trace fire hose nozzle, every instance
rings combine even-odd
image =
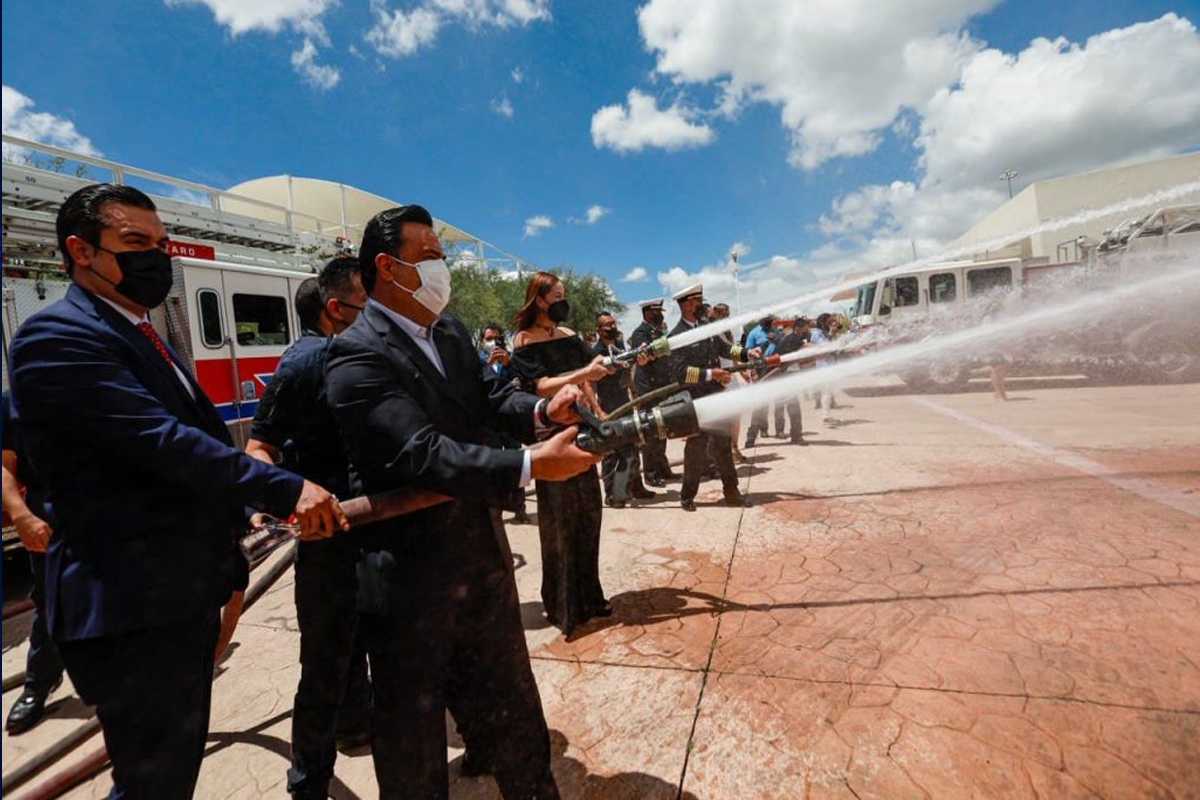
[[[780,355],[771,355],[765,357],[749,361],[738,363],[730,367],[727,371],[736,373],[751,370],[756,370],[777,367],[780,363]]]
[[[671,396],[660,404],[649,408],[638,408],[626,416],[604,420],[587,421],[576,437],[575,444],[581,449],[597,455],[603,455],[631,445],[640,445],[650,441],[686,437],[699,432],[699,425],[691,397],[687,392],[680,392]]]
[[[602,363],[606,369],[627,369],[633,366],[641,355],[648,355],[652,359],[660,358],[670,353],[670,347],[667,337],[663,337],[616,355],[605,357]]]

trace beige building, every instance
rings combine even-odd
[[[1099,241],[1105,232],[1132,218],[1142,217],[1164,206],[1200,204],[1200,151],[1172,157],[1034,182],[982,220],[951,244],[949,249],[956,253],[973,254],[978,259],[1003,257],[1046,258],[1051,263],[1075,260],[1080,257],[1078,243],[1080,236]],[[1052,220],[1063,220],[1065,224],[1043,232],[1027,234],[1012,241],[1013,235],[1036,228]],[[1085,212],[1112,207],[1114,212],[1096,218]],[[1168,197],[1164,193],[1190,183],[1191,188]],[[978,245],[980,249],[972,251],[971,245]]]

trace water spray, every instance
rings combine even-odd
[[[1018,239],[1043,233],[1056,231],[1142,208],[1163,206],[1183,197],[1200,191],[1200,180],[1193,180],[1159,191],[1124,200],[1110,205],[1060,217],[992,239],[972,243],[881,270],[833,285],[802,294],[789,300],[771,304],[755,310],[711,322],[706,331],[696,328],[671,338],[670,347],[677,349],[698,342],[716,333],[735,330],[760,319],[765,315],[779,313],[811,303],[826,301],[835,294],[856,289],[860,285],[902,274],[924,266],[972,256],[976,253],[998,249]],[[768,265],[769,260],[742,268],[748,270]]]
[[[713,426],[744,412],[805,391],[824,387],[831,383],[932,357],[943,357],[948,353],[985,342],[993,343],[1015,334],[1028,335],[1035,331],[1044,335],[1048,323],[1060,322],[1095,312],[1108,306],[1154,293],[1179,293],[1189,287],[1194,291],[1200,284],[1200,268],[1191,266],[1149,279],[1096,293],[1062,305],[1046,307],[948,334],[931,336],[917,342],[899,345],[852,360],[774,380],[761,382],[735,392],[707,396],[696,401],[695,412],[702,428]]]

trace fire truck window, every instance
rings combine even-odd
[[[224,341],[220,316],[220,302],[219,295],[214,290],[206,289],[198,291],[198,302],[200,318],[200,327],[204,344],[209,347],[220,347]]]
[[[286,301],[283,297],[245,294],[234,294],[232,298],[236,335],[239,346],[275,346],[289,344],[288,310]]]
[[[916,277],[902,277],[895,280],[895,307],[914,306],[919,304],[919,296],[918,281]]]
[[[952,272],[930,275],[929,282],[930,303],[938,303],[953,302],[956,298],[956,277]]]
[[[996,267],[967,271],[968,297],[974,297],[996,291],[1009,291],[1012,287],[1011,267]]]

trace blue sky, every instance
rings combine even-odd
[[[883,11],[870,3],[846,0],[841,10],[806,16],[803,0],[652,0],[640,3],[549,0],[172,0],[113,0],[97,3],[12,0],[3,4],[3,72],[6,130],[21,130],[22,114],[52,114],[110,159],[224,188],[241,180],[280,173],[331,179],[429,208],[437,215],[541,266],[568,264],[605,275],[625,302],[662,293],[695,278],[721,283],[726,255],[739,242],[745,263],[780,257],[743,286],[749,301],[776,297],[781,288],[899,259],[914,245],[927,252],[945,244],[1004,199],[997,174],[1011,165],[1025,180],[1196,148],[1200,97],[1188,76],[1200,74],[1197,3],[914,0]],[[1144,99],[1105,118],[1095,109],[1121,93]],[[629,110],[631,89],[641,93],[657,116],[639,120]],[[979,131],[1004,131],[996,142],[971,145]],[[539,216],[554,222],[526,237],[527,222]],[[1059,47],[1033,47],[1035,38],[1066,38]],[[591,205],[606,209],[591,225],[583,221]],[[372,28],[396,19],[390,38]],[[645,280],[621,281],[639,265]]]

